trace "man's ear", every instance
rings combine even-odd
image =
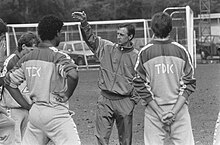
[[[24,44],[22,44],[22,49],[23,51],[26,47],[26,45]]]
[[[129,37],[129,41],[131,41],[133,39],[133,35],[132,33]]]

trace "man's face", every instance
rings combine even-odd
[[[119,28],[117,31],[117,40],[119,45],[124,46],[127,44],[128,44],[130,36],[129,38],[128,33],[128,31],[126,27],[121,27],[123,28]]]
[[[61,40],[61,36],[62,30],[59,32],[57,32],[57,37],[55,37],[56,39],[56,45],[55,43],[56,47],[55,45],[56,48],[59,44]]]

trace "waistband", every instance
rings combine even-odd
[[[69,105],[68,101],[64,103],[59,102],[58,99],[59,101],[59,96],[53,95],[51,95],[49,99],[50,100],[35,100],[33,104],[38,105],[48,106],[49,107],[62,106],[68,109],[69,109]]]
[[[123,99],[127,97],[131,97],[131,95],[126,95],[116,94],[116,93],[105,90],[101,90],[101,95],[102,95],[107,98],[111,100],[118,100]]]
[[[7,109],[25,109],[21,107],[13,107],[3,106],[1,105],[2,108]]]

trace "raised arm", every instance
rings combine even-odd
[[[96,52],[99,47],[100,37],[96,36],[93,32],[93,29],[92,28],[87,21],[87,17],[84,11],[82,12],[76,12],[72,13],[72,17],[80,21],[81,23],[81,27],[82,35],[84,40],[93,52],[96,53]]]

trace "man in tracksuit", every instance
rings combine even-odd
[[[14,145],[14,133],[15,121],[9,117],[5,109],[0,106],[0,144],[3,145]],[[8,30],[6,23],[1,19],[0,20],[0,67],[2,70],[3,63],[5,58],[6,42],[6,38],[5,34]],[[2,79],[0,79],[0,80],[0,84],[2,87],[3,83]],[[0,98],[1,100],[1,95]]]
[[[2,97],[0,101],[0,105],[6,110],[7,110],[8,114],[15,122],[15,131],[14,129],[15,135],[15,145],[20,145],[23,136],[27,125],[28,119],[28,110],[25,109],[20,106],[13,98],[7,90],[3,87]],[[3,69],[1,73],[1,77],[4,77],[6,73],[14,67],[21,57],[28,53],[36,46],[37,46],[40,41],[40,40],[37,36],[37,35],[32,32],[26,32],[20,37],[18,41],[18,45],[17,49],[14,53],[9,56],[8,56],[3,65]],[[30,99],[28,91],[25,80],[19,87],[19,89],[24,97],[30,105],[32,102]]]
[[[172,18],[166,13],[158,13],[153,16],[151,23],[151,28],[154,33],[153,40],[140,50],[135,68],[137,75],[133,82],[135,87],[142,99],[143,103],[146,107],[145,111],[144,126],[144,139],[145,145],[163,145],[167,133],[175,145],[194,145],[194,142],[190,117],[188,110],[188,97],[195,91],[196,81],[194,77],[194,70],[189,53],[183,46],[169,38],[169,35],[172,29]]]
[[[118,44],[109,41],[101,38],[95,35],[92,30],[86,19],[86,14],[83,12],[73,12],[73,18],[76,18],[81,21],[81,27],[84,40],[94,53],[100,62],[99,82],[98,84],[101,91],[101,95],[98,99],[96,115],[96,128],[95,135],[97,139],[99,145],[105,145],[109,144],[109,140],[113,125],[115,120],[118,131],[119,141],[120,145],[132,145],[132,122],[133,110],[135,105],[138,101],[138,97],[134,95],[134,89],[132,84],[132,80],[135,74],[134,67],[136,60],[138,52],[133,46],[131,42],[135,34],[135,29],[133,25],[129,24],[119,25],[117,33]]]
[[[26,107],[28,105],[18,89],[18,86],[25,80],[29,91],[31,100],[34,102],[29,112],[29,121],[22,141],[22,145],[43,145],[47,143],[50,138],[55,145],[81,145],[75,124],[69,113],[69,107],[68,100],[72,95],[78,83],[78,78],[77,67],[73,61],[68,55],[61,52],[55,47],[59,45],[63,23],[59,18],[51,15],[47,15],[41,19],[38,25],[38,34],[42,42],[40,42],[36,50],[34,49],[20,59],[14,68],[6,74],[4,82],[6,88],[20,105]]]

